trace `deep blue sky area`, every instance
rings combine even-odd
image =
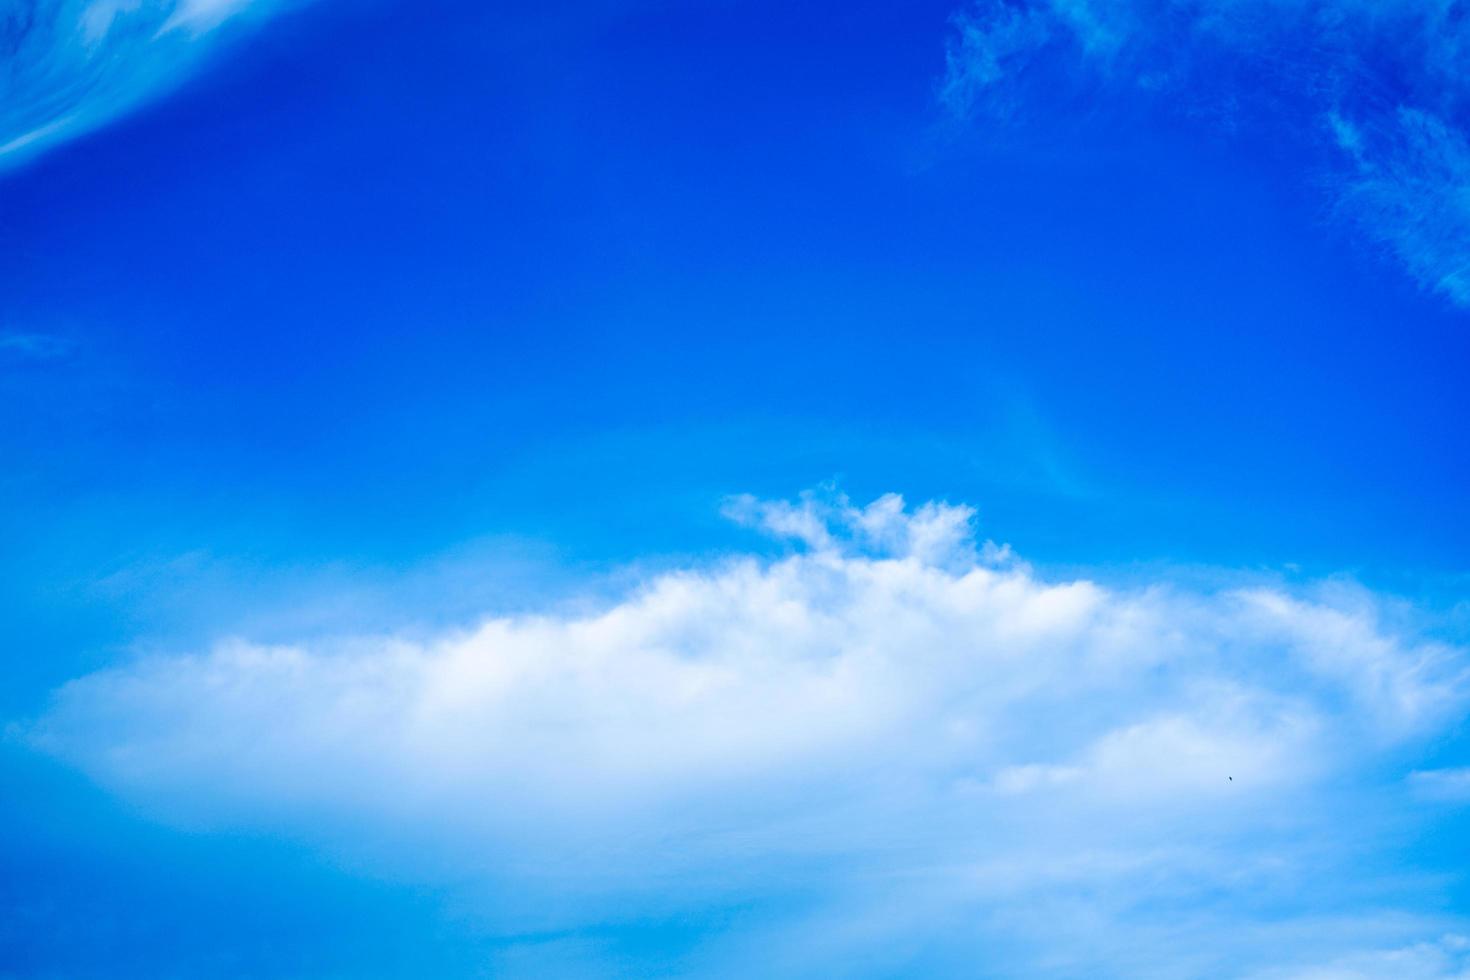
[[[1357,232],[1326,189],[1334,164],[1320,127],[1265,113],[1223,128],[1178,89],[1125,97],[1115,80],[1033,78],[1010,111],[956,115],[941,99],[955,3],[359,3],[319,0],[245,28],[231,24],[194,72],[121,117],[0,173],[0,336],[45,337],[45,345],[0,344],[0,715],[34,717],[59,685],[139,649],[178,650],[242,631],[363,630],[522,608],[628,565],[772,548],[719,516],[729,494],[787,498],[830,481],[861,502],[887,492],[974,505],[980,530],[1043,569],[1084,568],[1105,579],[1159,566],[1337,577],[1451,609],[1470,583],[1470,315],[1401,270],[1383,241]],[[493,960],[506,975],[583,975],[681,960],[717,922],[766,923],[784,907],[732,898],[717,909],[565,934],[552,924],[509,946],[454,909],[460,883],[411,886],[256,829],[236,838],[166,828],[57,765],[10,746],[0,760],[9,799],[0,828],[0,976],[122,976],[468,975]],[[504,572],[497,582],[441,589],[439,575],[455,562]],[[894,953],[893,969],[959,970],[943,948]],[[1442,863],[1458,822],[1435,830],[1422,864]],[[1439,912],[1467,907],[1456,884],[1441,893]]]
[[[0,184],[7,323],[68,338],[71,357],[4,380],[17,425],[8,427],[7,537],[63,579],[142,548],[354,557],[428,553],[468,536],[515,528],[600,557],[657,544],[675,550],[708,533],[714,500],[734,490],[788,493],[833,476],[858,497],[888,489],[974,501],[988,532],[1041,561],[1174,560],[1457,571],[1467,546],[1464,315],[1396,278],[1330,225],[1308,179],[1269,166],[1284,150],[1258,134],[1231,141],[1171,118],[1167,105],[1004,123],[999,141],[960,131],[934,105],[948,8],[705,5],[628,11],[560,5],[530,14],[451,4],[432,14],[379,4],[325,7],[286,17],[182,92],[44,159]],[[93,525],[81,553],[56,554],[58,530]]]

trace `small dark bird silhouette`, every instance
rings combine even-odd
[[[1229,781],[1233,781],[1233,776],[1228,776],[1230,777],[1227,777]]]

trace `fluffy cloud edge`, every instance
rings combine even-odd
[[[387,635],[269,646],[231,639],[197,655],[146,658],[72,681],[21,737],[168,823],[272,832],[419,878],[447,874],[513,882],[553,920],[575,893],[593,916],[658,904],[748,897],[794,876],[810,888],[851,887],[850,875],[904,882],[931,898],[938,879],[960,905],[992,915],[998,903],[1062,901],[1069,889],[1111,889],[1125,930],[1145,887],[1184,895],[1295,883],[1324,860],[1320,841],[1373,837],[1373,817],[1333,827],[1329,811],[1343,787],[1429,784],[1439,776],[1382,777],[1465,716],[1467,651],[1406,629],[1371,593],[1339,589],[1307,595],[1269,586],[1188,592],[1166,581],[1130,589],[1040,575],[1006,549],[974,539],[972,509],[936,502],[911,509],[891,494],[863,507],[827,491],[792,502],[731,498],[729,516],[794,544],[785,557],[727,556],[708,565],[660,573],[595,611],[499,616],[423,639]]]

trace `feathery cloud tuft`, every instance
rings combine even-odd
[[[225,22],[276,11],[293,0],[19,0],[0,9],[0,170],[23,162],[49,147],[104,125],[169,90],[194,70],[220,40]]]
[[[1006,115],[1025,100],[1029,77],[1066,65],[1112,93],[1162,97],[1192,115],[1210,117],[1229,129],[1254,126],[1329,154],[1325,168],[1336,206],[1373,241],[1386,248],[1415,280],[1461,306],[1470,305],[1470,74],[1463,69],[1470,54],[1470,20],[1461,4],[1427,0],[1200,0],[978,0],[955,16],[941,100],[956,115]]]

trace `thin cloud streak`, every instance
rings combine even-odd
[[[0,361],[7,359],[35,362],[47,362],[61,360],[71,356],[76,350],[76,344],[67,338],[51,334],[31,333],[0,333]]]
[[[25,163],[52,147],[112,122],[178,86],[217,48],[227,33],[226,24],[267,16],[291,4],[293,0],[22,0],[0,15],[0,172]]]

